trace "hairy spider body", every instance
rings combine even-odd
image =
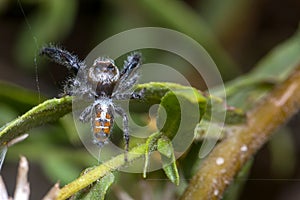
[[[65,50],[54,46],[50,46],[42,48],[40,54],[45,55],[53,61],[59,64],[66,66],[68,69],[72,69],[77,76],[68,81],[69,83],[66,87],[66,93],[80,98],[80,99],[92,101],[93,103],[87,106],[81,113],[79,117],[79,120],[84,123],[89,122],[91,123],[93,138],[93,143],[101,147],[108,142],[113,126],[115,113],[120,115],[123,119],[123,134],[125,142],[125,151],[128,152],[129,144],[129,137],[128,118],[126,112],[119,106],[115,105],[114,100],[139,99],[143,96],[143,92],[137,93],[131,92],[137,82],[139,77],[137,70],[141,64],[141,54],[137,53],[131,54],[124,63],[124,67],[120,73],[119,70],[115,65],[113,60],[108,58],[100,57],[95,60],[92,66],[87,66],[74,55]]]
[[[100,104],[96,104],[94,108],[92,120],[92,124],[93,130],[94,140],[93,142],[101,146],[106,143],[110,135],[113,124],[113,120],[114,116],[113,111],[113,107],[109,104],[103,104],[98,103]]]

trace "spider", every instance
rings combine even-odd
[[[84,123],[90,122],[92,128],[93,138],[92,142],[100,147],[108,143],[113,126],[115,113],[120,115],[123,120],[123,135],[125,142],[125,159],[127,162],[127,154],[129,147],[129,136],[128,117],[124,109],[118,106],[114,102],[114,100],[141,99],[143,96],[144,90],[142,90],[138,93],[132,91],[138,80],[139,76],[138,69],[141,64],[141,54],[136,52],[135,52],[128,56],[121,71],[117,68],[112,59],[105,57],[100,57],[95,60],[92,66],[87,66],[84,62],[79,60],[77,56],[65,50],[55,46],[49,46],[41,48],[40,55],[46,55],[51,60],[58,64],[63,65],[74,72],[74,76],[68,80],[68,84],[64,86],[66,94],[82,98],[84,100],[88,99],[92,101],[81,113],[79,117],[79,120]]]

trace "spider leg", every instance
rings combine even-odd
[[[138,92],[133,92],[131,95],[130,99],[140,99],[144,98],[145,90],[147,89],[144,88]]]
[[[125,160],[127,163],[128,158],[129,142],[130,138],[129,133],[128,121],[128,117],[125,111],[120,107],[115,107],[115,111],[121,116],[122,116],[123,120],[123,135],[125,142]]]
[[[114,96],[119,93],[130,93],[129,90],[131,90],[137,83],[139,78],[139,74],[138,69],[141,64],[141,54],[136,52],[134,52],[134,53],[127,57],[127,59],[124,63],[124,65],[123,69],[120,73],[120,77],[114,90],[113,95]]]
[[[143,98],[144,96],[145,88],[143,89],[138,92],[127,93],[115,94],[114,97],[116,100],[121,100],[134,99],[139,100]]]
[[[73,70],[76,75],[78,71],[82,66],[83,68],[84,64],[83,62],[79,60],[77,56],[72,54],[69,52],[58,47],[53,46],[49,46],[47,47],[43,47],[40,51],[40,55],[45,55],[51,60],[54,62],[67,67],[69,69]]]
[[[85,108],[82,112],[79,117],[79,120],[84,123],[86,123],[90,121],[93,107],[94,107],[94,103],[93,105],[91,105]]]
[[[120,77],[124,79],[125,79],[130,76],[130,75],[134,70],[136,68],[140,66],[142,58],[141,60],[141,54],[137,52],[134,52],[134,53],[127,57],[127,61],[124,62],[124,66],[122,72],[121,70]]]

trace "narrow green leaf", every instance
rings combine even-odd
[[[23,134],[31,129],[41,125],[47,123],[55,121],[66,114],[71,112],[72,106],[72,97],[68,96],[58,99],[54,98],[46,101],[33,108],[23,115],[2,127],[0,129],[0,144],[5,144],[14,138],[19,136]],[[162,96],[167,92],[174,89],[178,89],[189,88],[178,84],[166,83],[149,83],[147,84],[142,84],[138,86],[137,90],[145,89],[145,102],[152,104],[159,103]],[[28,97],[32,97],[30,94]]]
[[[224,136],[224,132],[226,128],[227,127],[224,127],[223,123],[219,123],[211,121],[208,121],[204,119],[202,119],[200,123],[198,123],[195,129],[194,134],[195,136],[195,140],[201,141],[205,139],[210,139],[219,140],[223,138]],[[221,135],[219,134],[219,130],[223,130],[222,131]],[[208,132],[209,128],[211,130]]]
[[[156,104],[161,102],[161,99],[167,92],[177,90],[181,90],[190,88],[191,87],[184,86],[179,84],[167,82],[148,82],[150,83],[139,84],[137,87],[136,91],[140,91],[144,89],[144,97],[145,97],[144,101],[151,104]]]
[[[146,141],[145,158],[145,162],[143,172],[143,178],[146,178],[146,175],[149,164],[150,157],[150,153],[156,149],[155,144],[156,144],[158,139],[162,134],[159,132],[157,132],[153,134],[148,137]]]
[[[106,194],[109,188],[112,184],[114,181],[114,176],[112,173],[108,173],[108,174],[96,182],[92,187],[87,195],[82,199],[85,200],[104,200]]]
[[[196,89],[190,88],[180,90],[170,91],[162,98],[160,106],[158,110],[157,126],[160,131],[165,135],[171,139],[179,132],[183,133],[187,133],[193,134],[194,129],[199,122],[202,116],[204,115],[206,107],[206,98],[201,95]]]
[[[269,52],[267,56],[262,59],[249,74],[239,77],[227,83],[226,84],[226,91],[227,99],[229,103],[240,107],[244,107],[243,104],[248,105],[252,105],[266,92],[273,88],[275,84],[282,81],[286,79],[289,74],[299,66],[300,60],[300,30],[298,30],[293,36],[277,46]],[[214,89],[213,94],[220,97],[223,93],[222,88],[221,91],[218,87]],[[257,91],[254,95],[253,91]],[[239,102],[239,105],[234,103]]]
[[[23,134],[29,130],[35,127],[51,122],[55,121],[71,111],[72,105],[71,96],[67,96],[59,99],[51,99],[44,102],[33,108],[23,115],[14,120],[0,129],[0,144],[4,145],[8,142],[17,137]]]
[[[173,151],[172,145],[169,140],[170,139],[168,139],[164,137],[163,137],[159,139],[158,138],[157,145],[157,149],[160,153],[168,158],[171,158],[172,155],[173,153],[172,149]]]
[[[174,184],[179,185],[179,177],[178,170],[176,165],[176,161],[174,153],[174,150],[172,146],[172,142],[166,137],[162,137],[164,138],[160,138],[157,143],[157,148],[161,155],[162,162],[163,168],[164,171],[167,176]]]
[[[211,95],[209,98],[206,111],[203,117],[206,120],[213,123],[224,122],[223,120],[224,120],[223,116],[227,116],[225,118],[225,123],[230,125],[235,124],[240,124],[245,122],[246,120],[246,114],[242,109],[228,105],[226,105],[226,103],[222,98],[214,96]],[[212,115],[213,111],[215,113]]]
[[[178,171],[175,160],[174,162],[170,163],[172,164],[166,165],[164,166],[163,169],[165,173],[170,180],[170,181],[176,185],[179,185],[179,180],[180,182],[179,177]],[[169,162],[168,160],[167,162]]]
[[[254,69],[249,75],[258,79],[272,79],[282,81],[287,78],[288,75],[299,65],[300,61],[300,28],[293,36],[270,51],[267,56],[266,56],[261,60],[259,62]]]
[[[111,173],[109,173],[102,178],[98,180],[92,185],[87,188],[84,189],[74,195],[71,199],[74,200],[104,200],[105,198],[105,196],[109,188],[112,184],[113,183],[115,178],[113,174]]]

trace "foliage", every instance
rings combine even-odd
[[[159,199],[170,190],[173,198],[187,199],[192,196],[200,196],[204,199],[219,199],[224,195],[225,199],[238,199],[245,184],[241,179],[246,179],[250,171],[255,153],[267,142],[271,140],[270,147],[272,162],[272,170],[279,172],[283,177],[291,174],[296,163],[295,148],[289,128],[280,129],[271,141],[272,134],[278,127],[286,122],[299,108],[298,93],[300,53],[300,31],[278,45],[259,61],[250,72],[240,75],[242,70],[238,66],[238,61],[224,49],[239,46],[243,34],[247,33],[254,26],[250,23],[256,10],[254,1],[226,0],[222,3],[215,0],[203,0],[200,8],[191,8],[185,1],[136,0],[129,3],[125,1],[94,1],[90,4],[83,4],[79,1],[49,1],[20,0],[17,6],[22,15],[23,27],[16,31],[17,38],[13,48],[13,60],[22,70],[22,75],[32,78],[35,70],[39,69],[42,76],[49,78],[43,61],[38,62],[37,52],[40,46],[50,42],[61,43],[68,38],[71,46],[84,51],[108,36],[133,27],[150,26],[162,26],[177,30],[190,36],[205,47],[216,63],[225,81],[226,96],[221,96],[220,87],[210,88],[210,95],[195,88],[164,82],[154,82],[138,85],[137,91],[145,89],[145,98],[143,102],[132,101],[134,110],[133,119],[145,125],[150,118],[145,110],[158,103],[156,124],[147,139],[132,139],[127,164],[122,153],[100,164],[83,148],[76,132],[72,117],[68,114],[72,109],[72,97],[52,98],[42,96],[49,91],[42,79],[41,83],[42,93],[32,91],[5,81],[0,81],[0,142],[2,151],[0,162],[15,161],[20,154],[25,155],[30,162],[38,163],[52,182],[59,180],[62,186],[58,194],[58,199],[70,198],[75,199],[101,199],[118,196],[121,188],[137,199],[141,199],[143,193],[155,193]],[[140,174],[127,174],[117,171],[121,167],[134,163],[138,159],[144,159],[144,170],[143,177],[149,180],[167,178],[175,185],[171,186],[166,182],[147,183],[143,191],[135,188],[141,187]],[[193,142],[190,147],[180,159],[176,160],[176,148],[172,143],[173,135],[181,128]],[[198,154],[204,140],[218,141],[217,147],[204,159],[199,159]],[[157,152],[163,168],[159,171],[147,173],[153,152]],[[225,127],[218,119],[218,115],[212,118],[212,104],[217,105],[216,111],[220,116],[226,113]],[[0,14],[4,16],[12,5],[4,0],[0,5]],[[80,9],[87,13],[85,21],[94,22],[83,26],[78,25],[80,17]],[[29,138],[11,147],[13,143],[25,134],[30,134]],[[163,60],[168,59],[161,55],[149,53],[149,57]],[[84,32],[84,37],[74,38],[73,31]],[[120,146],[118,138],[120,130],[116,129],[113,138]],[[189,115],[189,110],[199,110],[200,116]],[[184,102],[187,112],[181,112],[180,102]],[[189,121],[181,127],[179,125],[182,119]],[[222,135],[213,135],[222,128]],[[196,6],[199,2],[191,1]],[[213,130],[207,135],[208,129]],[[164,123],[165,112],[167,117]]]

